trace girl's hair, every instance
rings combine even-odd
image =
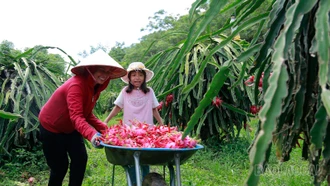
[[[162,175],[159,175],[161,174],[154,172],[152,172],[148,174],[144,177],[142,184],[142,186],[167,186],[167,184],[165,180]]]
[[[141,87],[141,89],[145,94],[150,91],[146,84],[146,72],[143,70],[135,70],[135,72],[141,72],[143,74],[144,78],[144,82],[142,83],[140,89]],[[128,74],[129,84],[128,83],[128,88],[126,90],[127,93],[133,92],[131,91],[135,88],[134,87],[131,83],[130,80],[130,76],[132,71],[131,70]]]

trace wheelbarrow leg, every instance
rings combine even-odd
[[[176,153],[174,158],[176,167],[176,174],[177,186],[181,186],[181,180],[180,165],[180,154],[178,153]]]
[[[166,179],[165,175],[166,176],[165,172],[166,170],[165,171],[166,167],[164,164],[163,169],[163,175],[164,179]]]
[[[141,183],[140,169],[140,165],[139,160],[140,153],[141,152],[137,151],[135,152],[134,153],[135,168],[136,174],[136,178],[137,186],[141,186],[142,181]]]
[[[170,177],[170,186],[175,186],[175,176],[174,169],[172,164],[168,164],[168,166]]]
[[[115,165],[113,165],[113,169],[112,173],[113,171],[112,178],[112,186],[114,186],[114,182],[115,172]]]
[[[128,168],[128,166],[124,166],[125,174],[126,174],[127,184],[128,186],[132,186],[132,184],[129,173]]]

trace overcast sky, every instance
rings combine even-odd
[[[0,15],[1,19],[0,36],[0,42],[7,40],[13,42],[16,49],[22,50],[26,47],[32,47],[36,45],[52,46],[61,48],[73,57],[84,50],[89,51],[91,46],[95,46],[101,44],[110,48],[114,46],[116,42],[124,42],[127,46],[138,41],[146,33],[141,33],[140,29],[145,27],[149,22],[148,17],[152,16],[159,10],[163,9],[170,14],[187,14],[190,7],[195,0],[51,0],[0,0]]]

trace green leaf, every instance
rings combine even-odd
[[[244,61],[242,68],[240,71],[239,77],[237,81],[234,83],[233,84],[230,88],[231,89],[236,86],[241,82],[244,77],[245,71],[246,73],[246,68],[248,64],[248,59],[252,57],[255,53],[256,52],[260,50],[261,46],[261,44],[257,44],[242,53],[241,54],[235,61],[237,63],[243,62]]]
[[[269,22],[269,28],[267,31],[266,37],[264,41],[264,43],[255,62],[255,66],[251,69],[250,73],[252,73],[258,68],[259,68],[262,63],[269,53],[270,48],[272,47],[285,20],[285,15],[286,9],[285,5],[286,1],[276,1],[271,12],[270,11],[269,17],[270,21]]]
[[[237,113],[242,115],[251,117],[255,117],[256,116],[252,114],[241,109],[226,103],[222,103],[222,106],[227,108]]]
[[[321,98],[325,108],[328,114],[329,117],[330,115],[330,98],[329,100],[330,96],[330,91],[325,89],[322,89]]]
[[[14,119],[21,118],[23,117],[19,114],[9,112],[3,111],[5,110],[0,110],[0,117],[6,119]]]
[[[328,89],[327,88],[329,81],[329,60],[330,40],[329,31],[330,33],[329,22],[329,15],[330,9],[329,2],[326,0],[320,0],[319,8],[317,12],[316,13],[316,18],[315,27],[316,31],[315,36],[315,43],[314,43],[312,52],[316,52],[317,51],[319,63],[319,83],[322,89],[321,97],[324,104],[324,106],[328,114],[329,117],[330,115],[330,101],[329,96],[330,94]]]
[[[318,109],[316,114],[315,117],[316,120],[310,132],[311,140],[312,143],[316,145],[314,146],[318,149],[321,149],[322,147],[323,141],[325,137],[326,133],[327,124],[328,124],[327,118],[327,114],[325,109],[323,105],[321,105]]]
[[[159,99],[162,99],[167,95],[176,90],[182,86],[183,86],[183,84],[179,84],[181,85],[178,85],[171,89],[165,92],[164,92],[156,97]]]
[[[189,19],[192,20],[196,10],[198,7],[206,3],[208,1],[206,0],[196,0],[192,5],[192,6],[189,11]]]

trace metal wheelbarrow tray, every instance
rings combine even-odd
[[[170,173],[170,185],[173,186],[175,185],[174,180],[174,176],[176,179],[177,186],[181,186],[180,165],[184,163],[198,150],[204,147],[201,145],[197,144],[195,148],[183,148],[179,149],[167,148],[137,148],[127,147],[108,145],[101,142],[101,145],[105,147],[106,158],[111,164],[116,165],[122,165],[125,169],[127,180],[129,186],[131,185],[131,181],[128,174],[127,166],[131,165],[135,165],[137,182],[137,185],[140,186],[141,183],[140,178],[140,173],[139,169],[140,165],[163,165],[163,166],[167,165],[169,169]],[[176,177],[174,174],[174,170],[173,165],[177,166],[176,167]]]

